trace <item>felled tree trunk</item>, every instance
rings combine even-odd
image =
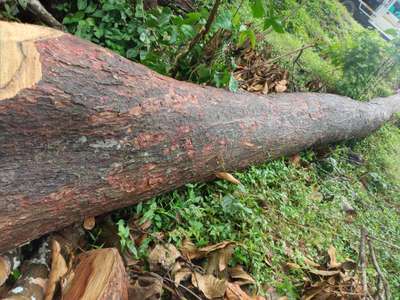
[[[0,253],[39,236],[81,220],[87,216],[94,216],[140,202],[188,183],[213,179],[216,172],[240,169],[273,158],[294,153],[313,146],[362,137],[376,129],[400,110],[400,95],[365,103],[334,95],[303,93],[262,96],[247,94],[235,94],[222,90],[174,80],[160,75],[139,64],[133,63],[105,49],[67,34],[42,27],[12,23],[0,22]]]

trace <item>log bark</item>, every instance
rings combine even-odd
[[[105,49],[67,34],[47,28],[0,21],[0,253],[49,232],[82,220],[87,216],[94,216],[140,202],[188,183],[213,179],[216,173],[240,169],[274,158],[295,153],[310,147],[366,136],[391,118],[393,114],[400,111],[400,94],[368,103],[359,103],[348,98],[327,94],[302,93],[262,96],[244,93],[231,93],[224,90],[177,81],[158,74],[141,65],[129,61]]]

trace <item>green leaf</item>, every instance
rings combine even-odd
[[[231,74],[228,87],[231,92],[237,92],[238,88],[238,81],[234,78],[233,74]]]
[[[226,10],[218,15],[215,21],[215,26],[218,28],[226,29],[227,30],[231,30],[232,28],[232,16],[230,11],[228,10]]]
[[[144,13],[143,0],[137,0],[136,3],[135,13],[135,17],[140,18],[144,17]]]
[[[87,6],[87,0],[78,0],[77,3],[78,10],[85,10]]]
[[[261,18],[264,17],[265,13],[263,2],[263,0],[253,0],[255,1],[251,4],[251,8],[253,16],[253,17],[257,18]]]
[[[92,2],[86,7],[85,12],[85,13],[90,14],[96,11],[97,5],[94,3]]]
[[[248,39],[252,48],[255,48],[256,44],[256,36],[253,30],[249,29],[241,32],[240,32],[239,36],[239,40],[238,42],[239,46],[243,45]]]
[[[275,17],[269,17],[271,18],[267,18],[264,22],[264,29],[267,29],[272,26],[273,30],[276,32],[280,33],[284,33],[284,28],[281,20],[280,20]]]
[[[181,32],[183,33],[186,38],[192,38],[194,37],[196,33],[195,29],[191,25],[183,24],[180,28]]]
[[[28,0],[18,0],[18,4],[24,9],[26,9],[27,8]]]
[[[202,18],[202,14],[199,12],[192,12],[187,14],[186,15],[184,21],[185,24],[193,24],[197,22]]]
[[[232,25],[236,27],[240,25],[241,19],[241,17],[239,13],[237,13],[232,19]]]
[[[79,11],[74,14],[75,15],[66,16],[63,21],[64,24],[72,24],[77,23],[84,18],[85,15],[83,11]]]

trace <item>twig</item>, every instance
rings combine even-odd
[[[171,71],[172,76],[176,77],[175,76],[177,72],[179,66],[179,62],[189,54],[193,49],[198,42],[203,39],[206,34],[208,33],[211,28],[212,23],[213,23],[217,13],[221,0],[216,0],[211,11],[206,24],[196,35],[191,41],[188,46],[183,49],[176,57],[174,62],[174,66],[172,70]]]
[[[362,227],[361,230],[360,244],[359,257],[359,262],[361,270],[361,274],[362,292],[363,294],[362,299],[367,299],[368,287],[366,269],[366,264],[365,247],[366,241],[367,231],[365,227]]]
[[[371,239],[377,241],[386,245],[395,249],[396,249],[400,250],[400,247],[384,240],[382,240],[373,236],[370,235],[368,236],[370,240]]]
[[[372,262],[376,271],[377,272],[379,277],[379,281],[382,281],[383,283],[384,290],[385,294],[385,299],[390,300],[391,298],[390,288],[388,283],[383,273],[382,272],[377,260],[374,249],[372,243],[371,239],[368,238],[367,240],[370,253]]]
[[[28,9],[37,16],[47,25],[54,28],[59,29],[63,29],[63,25],[54,18],[46,9],[41,3],[39,0],[29,0],[27,4]]]
[[[238,6],[235,12],[232,17],[232,19],[236,16],[242,6],[244,2],[244,0],[241,0],[241,1]]]
[[[301,1],[297,7],[293,11],[292,9],[291,14],[287,15],[282,21],[282,23],[286,22],[288,19],[293,17],[297,15],[298,12],[303,6],[307,1]],[[272,32],[273,28],[271,25],[264,33],[264,34],[268,34]]]
[[[313,43],[294,50],[287,53],[285,53],[277,57],[267,60],[266,64],[267,63],[273,63],[281,59],[282,58],[296,54],[298,52],[302,52],[307,49],[310,48],[315,47],[315,43]]]
[[[202,300],[202,298],[197,295],[192,291],[188,288],[181,284],[179,284],[177,285],[183,289],[188,292],[197,299],[200,300]],[[176,284],[175,281],[172,280],[167,277],[164,278],[164,279],[175,285]]]

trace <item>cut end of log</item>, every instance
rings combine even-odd
[[[42,76],[40,56],[34,45],[34,41],[51,37],[56,37],[64,33],[44,27],[17,23],[11,23],[0,21],[0,84],[0,100],[10,98],[16,95],[20,90],[34,86],[40,80]]]
[[[96,299],[102,300],[111,299],[128,299],[128,279],[122,259],[116,248],[107,248],[90,251],[81,255],[81,260],[75,271],[75,275],[71,282],[63,293],[63,300]]]

